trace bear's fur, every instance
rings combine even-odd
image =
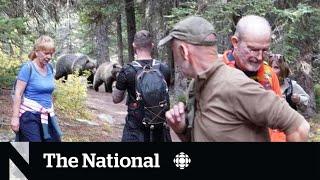
[[[93,85],[94,88],[97,92],[99,90],[99,86],[103,83],[104,83],[106,92],[112,92],[112,85],[114,81],[116,81],[117,74],[120,72],[121,68],[122,68],[120,64],[116,63],[109,62],[105,62],[99,66],[94,76],[94,80]]]
[[[61,77],[65,77],[65,79],[67,79],[67,75],[70,74],[71,74],[76,71],[79,71],[80,75],[82,75],[83,71],[86,70],[93,72],[96,67],[96,63],[88,56],[80,53],[75,53],[77,54],[66,54],[59,57],[58,57],[56,66],[56,70],[55,79],[57,80],[61,78]]]

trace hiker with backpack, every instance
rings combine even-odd
[[[208,21],[203,18],[195,16],[191,16],[182,20],[176,24],[168,35],[160,41],[158,47],[170,42],[175,64],[180,67],[184,75],[191,78],[195,78],[195,116],[191,130],[186,119],[185,105],[181,102],[173,106],[166,114],[167,122],[179,137],[184,141],[206,142],[223,141],[240,141],[265,142],[270,140],[268,128],[279,129],[286,133],[287,141],[307,141],[310,126],[306,120],[298,113],[294,110],[281,98],[271,91],[266,90],[258,83],[249,78],[241,71],[225,64],[222,60],[218,58],[217,45],[217,38],[213,27]]]
[[[285,60],[284,56],[280,54],[271,54],[269,58],[269,65],[272,66],[273,70],[277,75],[280,82],[282,94],[283,96],[292,108],[296,110],[301,109],[305,109],[309,102],[310,97],[298,83],[290,78],[289,79],[290,70],[289,66]]]
[[[168,66],[158,60],[152,58],[151,53],[153,46],[152,40],[150,32],[142,30],[135,34],[133,44],[136,56],[135,60],[123,67],[117,77],[116,84],[113,88],[112,94],[114,103],[120,103],[125,97],[125,92],[128,91],[128,94],[126,104],[128,106],[125,126],[123,131],[122,142],[171,142],[170,131],[166,123],[165,113],[170,107],[169,101],[168,86],[170,79],[170,72]]]
[[[54,72],[51,64],[49,64],[55,50],[54,42],[51,37],[43,35],[36,40],[33,50],[29,55],[30,60],[22,65],[17,77],[14,88],[13,103],[13,114],[11,120],[11,128],[16,134],[16,141],[39,142],[59,142],[60,140],[61,132],[53,108],[52,94],[54,90]]]

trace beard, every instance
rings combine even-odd
[[[259,61],[258,59],[253,57],[253,58],[248,59],[247,63],[246,63],[247,65],[246,66],[248,67],[248,71],[258,71],[262,65],[263,63],[263,61]]]
[[[263,63],[263,60],[261,63],[257,58],[253,57],[249,57],[248,59],[247,55],[239,53],[235,53],[236,65],[237,68],[243,71],[257,72],[260,68]]]

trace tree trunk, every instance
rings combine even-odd
[[[163,48],[159,48],[157,47],[157,43],[166,35],[169,30],[169,28],[167,22],[164,18],[165,15],[169,15],[171,10],[174,6],[174,2],[171,0],[165,0],[161,1],[153,0],[146,0],[144,4],[145,4],[145,10],[143,22],[143,28],[147,30],[152,34],[154,45],[153,51],[152,53],[155,58],[164,59],[168,59],[168,54],[167,49]]]
[[[141,7],[145,9],[143,13],[144,17],[142,21],[143,25],[142,25],[144,29],[148,30],[152,35],[153,38],[154,48],[152,53],[153,57],[161,60],[168,63],[170,69],[171,75],[171,85],[175,84],[175,69],[173,60],[172,55],[171,47],[169,46],[157,47],[158,42],[164,37],[167,35],[170,29],[169,28],[166,19],[163,17],[170,14],[172,8],[176,7],[178,3],[178,0],[173,1],[167,0],[163,1],[149,0],[144,0],[146,1],[142,2]],[[177,85],[180,82],[176,82]]]
[[[187,78],[182,74],[181,69],[176,66],[175,65],[174,82],[174,93],[175,101],[181,101],[181,99],[186,99],[186,92],[188,87]]]
[[[277,8],[283,9],[294,8],[301,2],[303,1],[299,0],[275,0],[274,3]]]
[[[122,66],[124,65],[123,54],[123,48],[122,33],[121,15],[119,12],[119,16],[118,14],[116,21],[117,21],[117,39],[118,55],[118,61]]]
[[[70,11],[70,5],[69,0],[67,0],[67,12],[68,26],[67,24],[68,28],[67,27],[68,31],[68,35],[67,39],[68,38],[67,42],[68,52],[73,52],[72,42],[71,35],[72,28],[71,27]]]
[[[156,28],[160,31],[161,27],[161,23],[159,21],[159,17],[161,9],[159,9],[160,3],[161,3],[160,1],[152,0],[146,0],[144,4],[145,4],[145,10],[143,22],[143,29],[147,30],[150,32],[153,39],[153,42],[155,45],[152,52],[153,57],[156,58],[158,57],[158,53],[156,43],[158,42],[157,37],[157,31],[156,33],[154,29]],[[158,9],[158,11],[155,11],[155,9]]]
[[[306,109],[301,112],[302,115],[307,119],[312,118],[316,113],[316,104],[315,99],[314,86],[313,79],[311,75],[312,71],[312,67],[309,62],[311,62],[311,57],[313,56],[307,54],[301,59],[305,59],[303,60],[298,61],[298,68],[297,66],[298,71],[294,73],[294,78],[298,83],[306,92],[310,97],[310,100],[308,105]]]
[[[24,17],[25,15],[25,11],[26,1],[24,0],[19,0],[15,1],[16,5],[15,3],[16,9],[15,7],[17,14],[16,12],[16,17]],[[24,32],[23,32],[19,30],[18,31],[19,35],[18,35],[19,37],[17,45],[18,45],[19,49],[19,53],[18,55],[20,60],[22,60],[22,55],[23,55],[25,50],[24,49]]]
[[[110,24],[108,20],[104,18],[101,18],[97,20],[96,27],[96,35],[95,39],[96,41],[95,48],[96,52],[97,64],[98,66],[105,62],[110,62],[109,49],[109,45],[108,30],[109,24]]]
[[[158,42],[169,33],[169,28],[165,16],[170,14],[172,8],[176,7],[179,1],[166,0],[162,1],[152,0],[146,0],[144,4],[145,6],[145,16],[143,20],[143,28],[147,30],[151,33],[153,37],[153,41],[155,45],[153,51],[153,57],[160,59],[168,63],[170,69],[171,75],[171,94],[174,94],[174,101],[181,100],[181,97],[185,97],[185,92],[187,88],[187,78],[183,77],[181,73],[174,63],[171,48],[169,45],[162,47],[157,47]]]
[[[125,0],[125,8],[127,23],[127,28],[128,46],[128,59],[130,63],[133,59],[134,61],[134,51],[132,43],[133,45],[134,36],[136,32],[135,12],[134,5],[134,0]]]
[[[201,13],[205,11],[207,7],[208,1],[209,0],[197,0],[197,5],[198,5],[197,9],[197,13]]]
[[[22,63],[23,58],[22,60],[22,55],[25,54],[25,42],[24,44],[25,39],[24,35],[21,35],[21,37],[19,45],[20,51],[19,55],[19,59]],[[20,8],[21,17],[24,17],[26,13],[26,0],[22,0],[21,3],[21,10]],[[25,33],[20,33],[23,34]]]

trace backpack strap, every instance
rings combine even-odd
[[[152,66],[160,65],[161,63],[159,60],[153,59]]]
[[[143,68],[143,67],[140,63],[136,61],[132,61],[132,63],[129,63],[136,67],[138,67]]]
[[[286,78],[284,79],[288,82],[288,86],[289,85],[287,89],[285,89],[284,94],[289,98],[291,98],[293,90],[292,83],[291,79],[290,78]]]
[[[29,61],[27,63],[29,67],[29,79],[30,79],[32,71],[32,64],[31,63],[33,62]]]
[[[49,63],[48,64],[48,65],[53,75],[55,73],[53,67],[53,65]]]
[[[32,63],[31,65],[32,61],[27,61],[26,64],[28,65],[29,69],[29,80],[28,80],[29,82],[32,72]],[[15,81],[15,83],[16,83],[16,82]]]
[[[143,68],[143,67],[140,63],[136,61],[131,61],[133,62],[128,64],[128,65],[134,68],[135,72],[136,71],[138,70],[134,67]],[[161,63],[159,60],[153,59],[152,62],[151,66],[155,68],[160,69]]]
[[[29,77],[28,81],[29,81],[32,73],[32,63],[31,65],[32,62],[31,61],[27,61],[26,63],[29,68]],[[14,81],[11,93],[11,97],[14,98],[16,87],[17,81],[17,77],[15,81]]]
[[[152,62],[152,66],[156,66],[154,65],[158,64],[157,60],[153,59]]]
[[[289,78],[284,79],[287,80],[289,86],[284,92],[284,93],[286,97],[286,99],[288,103],[293,109],[297,110],[297,106],[292,102],[291,98],[293,94],[293,87],[292,80]]]
[[[137,68],[142,68],[141,64],[135,61],[131,61],[133,62],[127,64],[128,66],[132,68],[135,72],[135,73],[139,73],[138,72]],[[137,103],[138,101],[133,96],[128,93],[129,98],[135,102]]]
[[[155,70],[156,69],[160,70],[161,62],[159,60],[153,59],[152,66]]]
[[[131,67],[133,70],[134,68],[134,70],[137,74],[137,68],[136,70],[135,66],[130,63],[126,64]]]
[[[129,66],[134,69],[137,74],[138,70],[139,69],[143,68],[143,67],[140,63],[136,61],[131,61],[133,62],[126,64]]]

